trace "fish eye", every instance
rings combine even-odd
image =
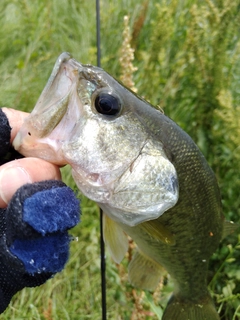
[[[102,92],[98,94],[95,99],[95,108],[98,113],[105,115],[109,115],[113,116],[119,114],[121,110],[121,104],[120,99],[116,96],[110,93],[104,92]]]

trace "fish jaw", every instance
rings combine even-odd
[[[62,145],[72,131],[73,124],[80,115],[80,101],[78,104],[78,108],[76,108],[76,98],[75,89],[78,79],[78,70],[79,66],[75,65],[75,61],[72,61],[71,56],[67,53],[63,53],[56,62],[51,75],[35,107],[29,116],[25,120],[23,125],[17,134],[13,142],[14,148],[22,154],[26,156],[35,156],[56,164],[61,165],[67,164],[61,151]]]

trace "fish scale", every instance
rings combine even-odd
[[[180,141],[177,137],[181,134],[189,140],[185,133],[180,128],[176,126],[176,132],[168,135],[167,141],[160,140],[170,148],[174,159],[174,164],[178,173],[178,179],[180,188],[179,195],[179,199],[177,205],[158,218],[161,223],[174,234],[176,242],[175,246],[169,246],[158,242],[150,244],[156,249],[151,254],[151,258],[157,261],[164,266],[177,282],[182,284],[180,286],[182,295],[195,300],[202,296],[202,293],[207,291],[206,285],[207,269],[209,259],[212,254],[218,247],[222,232],[222,218],[220,197],[215,177],[198,150],[191,140],[188,145],[184,140]],[[149,243],[150,239],[143,240],[142,234],[136,237],[136,230],[123,226],[124,230],[135,240],[139,247],[144,250],[140,243]],[[147,247],[145,252],[151,253]],[[190,280],[194,285],[190,286]],[[187,286],[183,284],[187,281]],[[190,158],[187,153],[191,154]],[[193,280],[195,277],[197,281]],[[202,288],[203,284],[205,288]]]

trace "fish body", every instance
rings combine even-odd
[[[172,277],[175,285],[173,294],[163,315],[163,320],[210,320],[219,319],[207,288],[207,276],[209,259],[218,246],[223,233],[223,219],[220,195],[215,176],[200,151],[190,137],[173,121],[129,90],[101,69],[90,65],[83,65],[71,58],[69,54],[63,53],[58,59],[48,82],[31,114],[26,120],[13,143],[14,147],[25,156],[35,156],[60,165],[70,164],[75,182],[81,191],[88,197],[97,202],[104,212],[104,223],[105,239],[115,260],[120,263],[127,248],[126,232],[136,243],[138,250],[129,266],[129,277],[132,284],[152,291],[157,284],[161,275],[161,268],[164,267]]]

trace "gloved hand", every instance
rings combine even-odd
[[[9,122],[4,112],[0,108],[0,165],[1,165],[7,162],[16,159],[24,157],[18,153],[11,145],[10,143],[11,129]]]
[[[6,208],[0,210],[0,314],[4,311],[15,293],[25,287],[34,287],[42,284],[56,273],[61,271],[64,267],[69,255],[69,245],[71,238],[68,234],[67,230],[73,227],[79,222],[80,212],[79,200],[75,197],[74,192],[62,182],[57,180],[46,180],[30,184],[26,184],[17,190]],[[0,110],[0,158],[6,160],[6,155],[9,160],[13,153],[9,152],[10,148],[10,126],[4,113]]]

